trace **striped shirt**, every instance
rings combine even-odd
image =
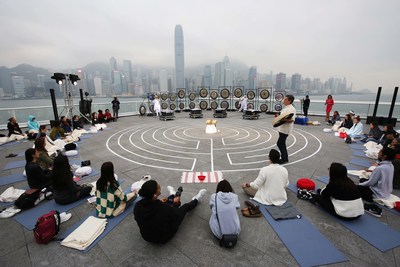
[[[106,192],[102,192],[98,190],[96,190],[96,213],[99,218],[104,218],[113,217],[113,213],[116,208],[118,207],[121,202],[127,202],[127,197],[122,190],[122,189],[118,182],[116,182],[118,187],[116,189],[112,187],[108,184]]]

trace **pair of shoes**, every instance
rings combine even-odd
[[[306,200],[312,200],[313,198],[311,191],[306,189],[298,189],[298,193],[297,196],[299,199]]]
[[[249,200],[247,200],[243,202],[247,205],[245,206],[247,206],[252,209],[255,210],[259,210],[259,205],[258,205],[253,202]]]
[[[254,209],[250,207],[246,208],[243,208],[241,211],[243,216],[246,217],[261,217],[262,215],[260,209],[259,211],[259,207],[258,209]]]
[[[151,175],[144,175],[141,177],[141,181],[144,182],[151,180]]]
[[[0,214],[0,218],[9,218],[13,216],[21,211],[21,209],[18,209],[12,206],[12,207],[7,208],[1,211]]]
[[[176,193],[176,192],[172,186],[167,186],[167,189],[169,193],[169,195],[175,195]]]
[[[364,208],[365,212],[366,212],[372,215],[373,216],[378,217],[378,218],[382,216],[382,209],[376,205],[374,204],[369,204],[365,203],[364,206]]]
[[[192,200],[196,200],[195,199],[199,202],[201,202],[206,193],[207,190],[206,189],[202,189],[198,192],[199,193],[195,195],[192,199]]]
[[[63,212],[59,214],[60,216],[60,223],[63,223],[69,220],[72,216],[72,214],[70,213]]]

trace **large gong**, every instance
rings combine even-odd
[[[226,110],[227,108],[228,110],[229,105],[228,101],[222,101],[220,104],[220,106],[221,108]]]
[[[275,107],[276,112],[277,111],[281,111],[282,109],[282,105],[280,104],[276,104]]]
[[[152,105],[154,104],[150,105],[149,109],[151,113],[152,113],[156,112],[154,110],[154,105]]]
[[[238,98],[242,97],[242,89],[240,88],[235,88],[234,91],[234,95],[237,99]]]
[[[181,99],[185,97],[185,91],[183,90],[179,90],[178,93],[178,97]]]
[[[260,105],[260,109],[262,112],[266,112],[268,109],[268,105],[266,104],[262,104]]]
[[[168,104],[166,102],[162,102],[161,107],[164,111],[166,109],[168,108]]]
[[[208,93],[208,90],[204,88],[202,88],[199,93],[200,97],[204,98],[207,97]]]
[[[161,99],[165,101],[165,99],[166,101],[168,97],[167,93],[162,93],[161,95]]]
[[[207,101],[200,101],[199,105],[202,110],[203,110],[207,109],[208,105]]]
[[[179,103],[179,107],[181,110],[184,109],[185,106],[184,103]]]
[[[170,99],[171,101],[175,101],[176,97],[176,95],[174,93],[170,95]]]
[[[228,89],[227,88],[223,88],[225,89],[222,89],[220,93],[221,97],[225,99],[229,97],[230,93]]]
[[[253,110],[254,108],[254,107],[253,103],[248,103],[247,106],[248,111],[249,110]]]
[[[240,101],[236,101],[235,104],[236,109],[239,109],[241,105]]]
[[[146,107],[144,105],[140,105],[139,110],[139,114],[142,115],[142,116],[146,114]]]
[[[176,109],[176,105],[173,103],[171,103],[170,106],[170,110],[175,110]]]
[[[213,101],[213,103],[212,101],[210,105],[211,109],[217,109],[218,105],[219,104],[215,101]]]
[[[210,96],[212,99],[216,99],[218,97],[218,93],[215,91],[211,91]]]
[[[284,98],[284,97],[283,93],[277,93],[275,96],[275,100],[281,102]]]
[[[195,107],[195,103],[194,102],[190,102],[189,104],[189,108],[192,109],[196,108]]]
[[[268,90],[264,89],[262,91],[261,89],[260,96],[262,99],[268,99],[270,95]]]
[[[195,97],[195,93],[191,92],[190,94],[189,92],[189,99],[190,101],[194,101],[196,96]]]
[[[255,98],[255,94],[254,91],[251,91],[247,92],[247,97],[250,101],[251,100]]]

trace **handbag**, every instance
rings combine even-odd
[[[89,160],[85,160],[81,162],[81,167],[90,166],[91,165],[91,161]]]
[[[223,234],[222,231],[219,220],[217,209],[217,194],[216,192],[215,197],[216,216],[218,223],[219,227],[222,237],[220,240],[220,246],[222,246],[228,248],[232,248],[236,245],[238,237],[238,235],[236,234]]]

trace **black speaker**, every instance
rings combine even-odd
[[[89,114],[90,116],[91,112],[91,105],[92,101],[91,99],[89,100],[85,100],[79,101],[79,109],[80,113],[81,113],[85,115]]]

